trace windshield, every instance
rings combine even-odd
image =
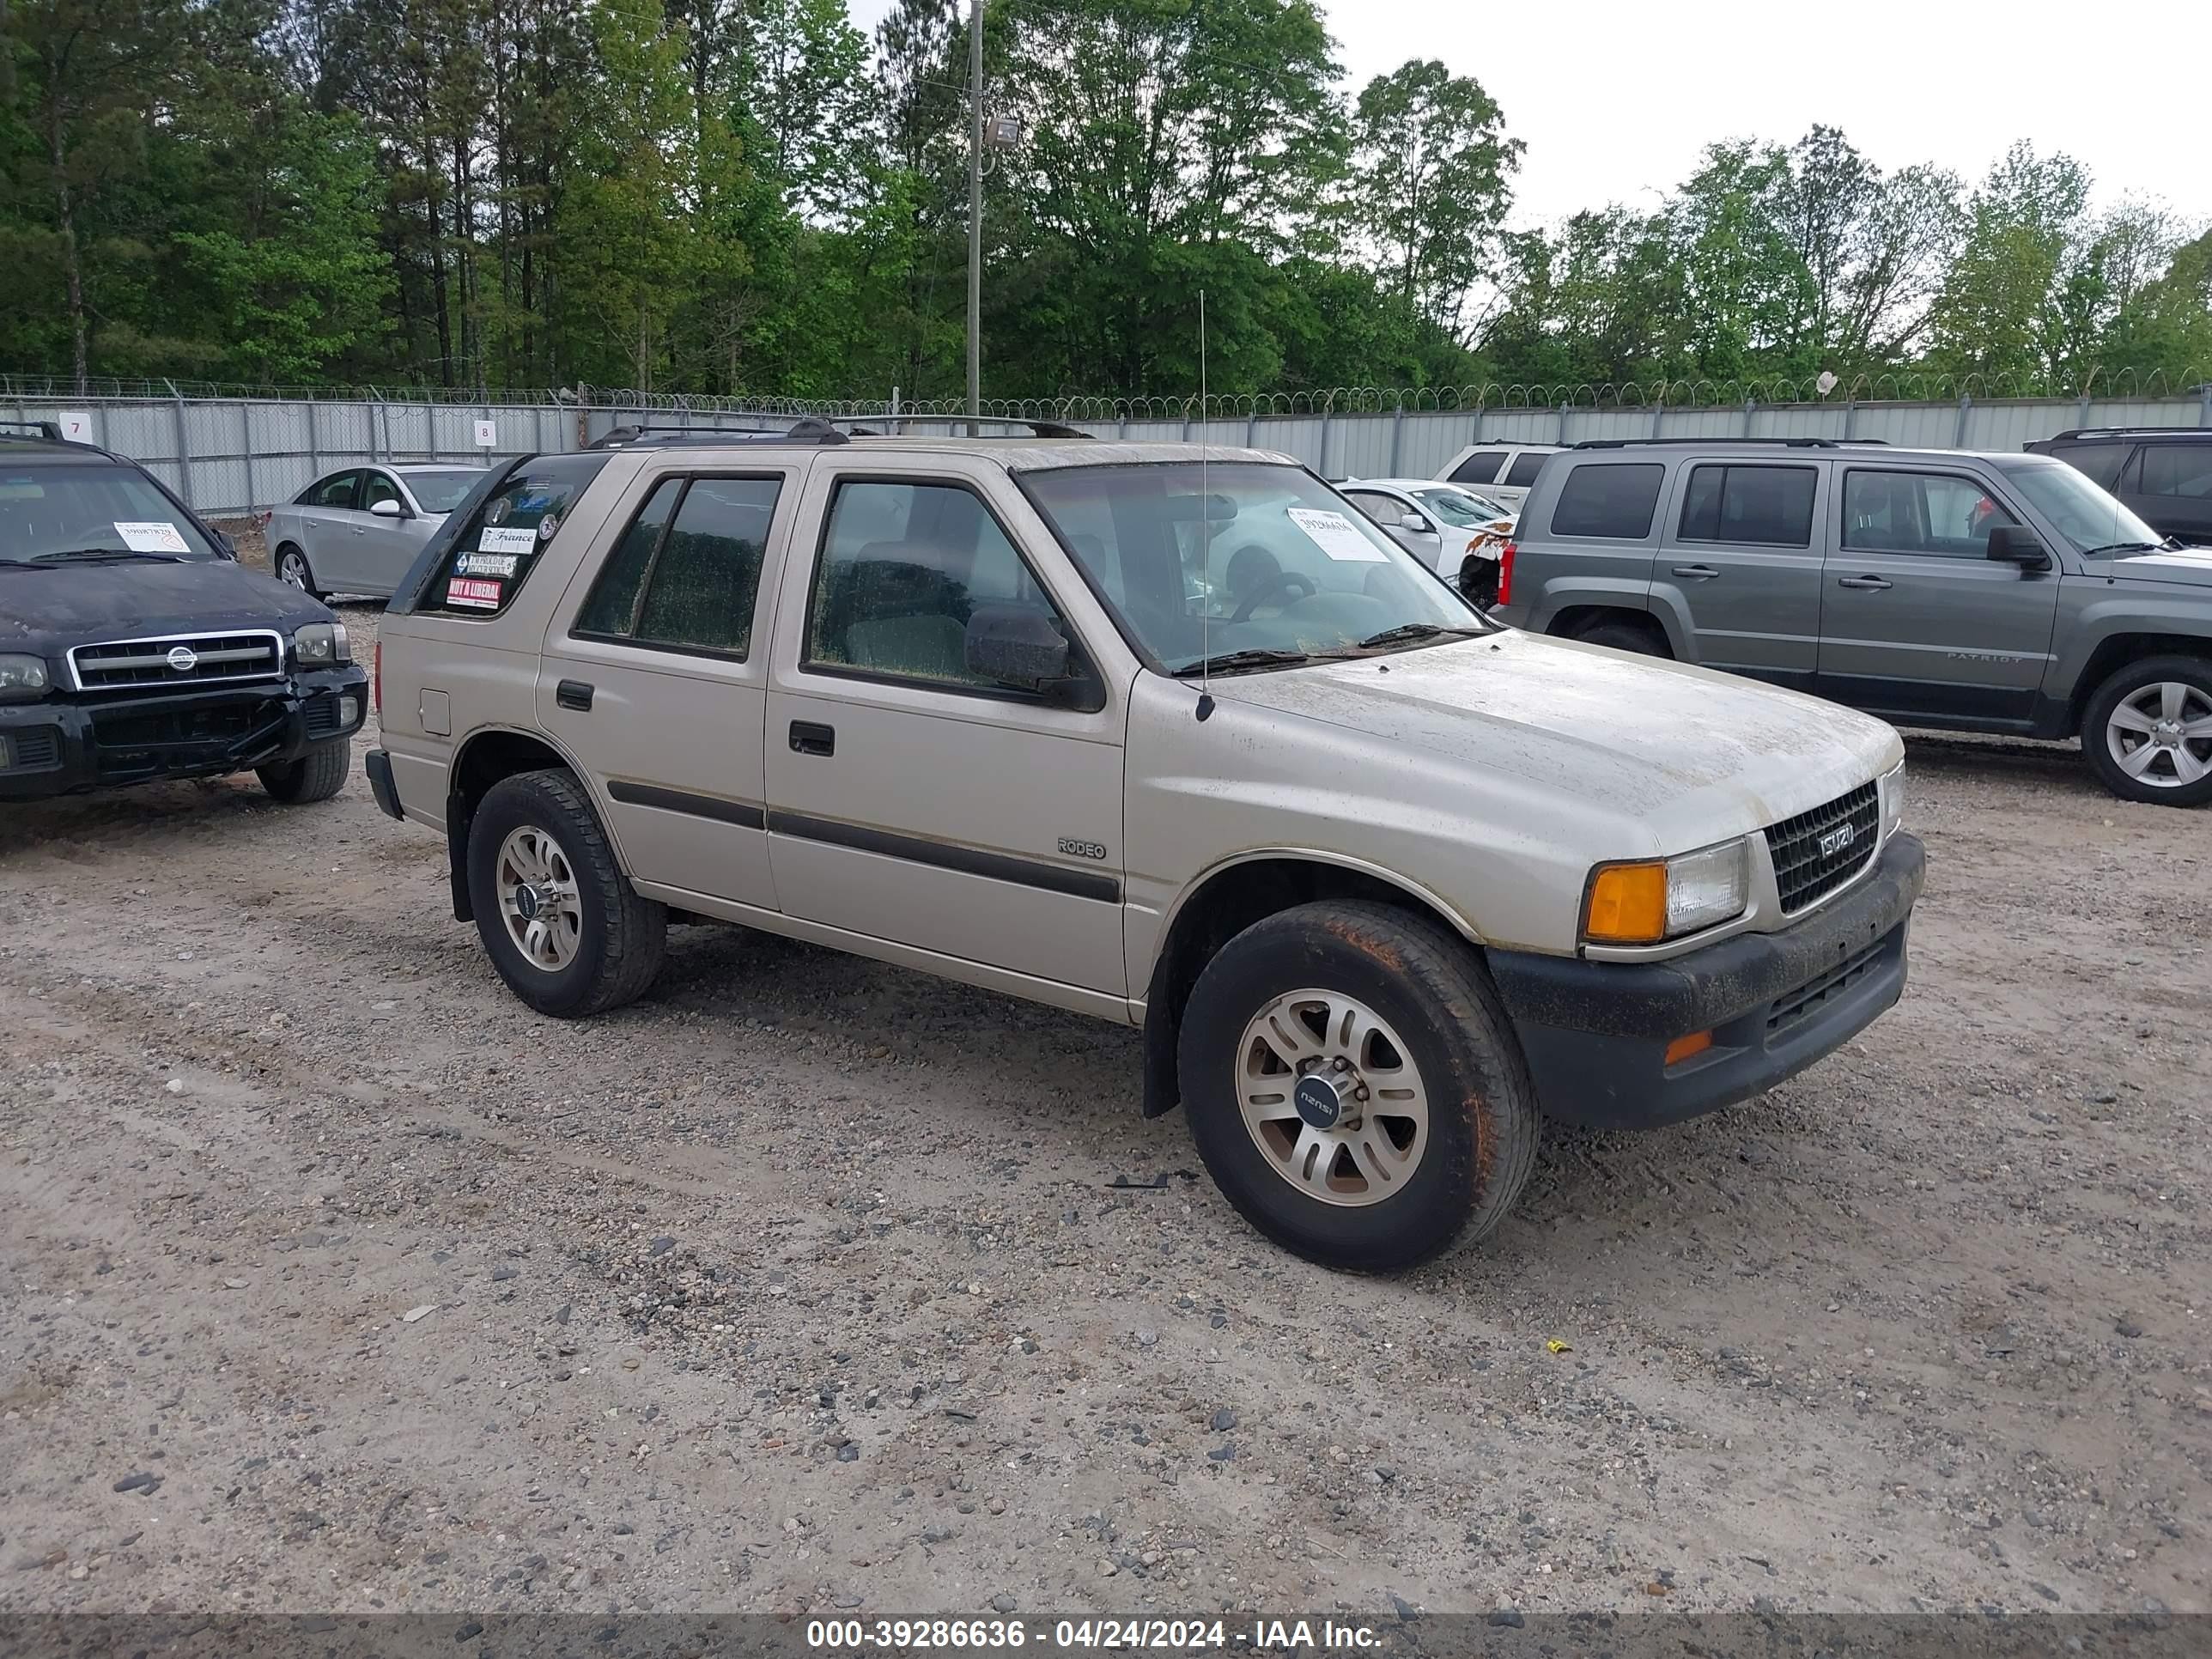
[[[1060,540],[1142,649],[1170,674],[1243,650],[1316,654],[1344,650],[1395,629],[1490,630],[1470,605],[1327,486],[1297,467],[1260,463],[1225,463],[1204,468],[1204,512],[1198,462],[1171,462],[1057,469],[1024,473],[1021,483]]]
[[[0,458],[0,560],[33,561],[87,552],[143,553],[176,558],[214,559],[222,556],[207,538],[144,474],[131,467],[94,463],[31,464]]]
[[[1480,528],[1500,520],[1511,520],[1516,516],[1510,510],[1474,492],[1455,489],[1438,488],[1413,491],[1416,501],[1447,524],[1459,528]]]
[[[2061,460],[2038,459],[1999,461],[1999,467],[2042,514],[2057,527],[2078,552],[2139,550],[2160,546],[2164,538],[2118,500],[2079,471]]]
[[[419,507],[427,514],[440,514],[450,512],[459,504],[484,475],[482,468],[406,471],[403,476]]]

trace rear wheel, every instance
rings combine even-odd
[[[291,805],[327,800],[340,792],[349,769],[350,744],[340,739],[316,745],[298,759],[257,768],[257,775],[265,791],[275,799]]]
[[[1348,902],[1305,904],[1264,919],[1229,941],[1203,970],[1182,1016],[1178,1062],[1182,1092],[1198,1150],[1220,1189],[1248,1221],[1283,1247],[1331,1267],[1373,1272],[1399,1271],[1493,1231],[1530,1175],[1539,1137],[1535,1096],[1516,1042],[1480,963],[1463,942],[1423,919],[1382,905]]]
[[[2212,801],[2212,662],[2189,656],[2149,658],[2117,670],[2094,693],[2086,708],[2081,736],[2083,751],[2100,779],[2114,795],[2133,801],[2187,807]]]
[[[665,953],[666,914],[662,905],[639,896],[621,869],[581,787],[571,773],[549,769],[506,778],[488,791],[471,821],[466,855],[468,886],[480,936],[496,969],[516,995],[542,1013],[565,1018],[585,1018],[633,1001],[650,986]]]
[[[304,551],[295,544],[287,543],[279,548],[275,562],[275,570],[278,579],[319,600],[325,592],[317,586]]]

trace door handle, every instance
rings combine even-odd
[[[789,742],[793,751],[805,755],[830,756],[834,753],[835,736],[834,727],[824,724],[793,720],[789,727]]]
[[[1713,580],[1721,574],[1718,570],[1704,564],[1677,565],[1672,568],[1672,574],[1677,577],[1696,580]]]
[[[587,711],[592,708],[595,691],[593,684],[573,679],[562,679],[556,686],[556,702],[558,707],[578,711]]]
[[[1891,581],[1877,575],[1862,574],[1838,579],[1838,586],[1844,588],[1865,591],[1880,591],[1890,589],[1893,585]]]

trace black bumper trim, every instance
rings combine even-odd
[[[344,739],[365,720],[369,681],[365,669],[350,665],[296,673],[283,680],[143,696],[111,692],[0,707],[0,733],[35,728],[57,733],[58,757],[38,769],[0,769],[0,800],[39,799],[169,779],[218,776],[298,759],[319,744]],[[116,740],[116,733],[134,720],[148,727],[213,710],[249,711],[251,723],[240,732],[205,736],[138,736]],[[343,693],[356,697],[357,711],[353,725],[336,730],[310,729],[309,703]],[[110,740],[100,741],[104,722]]]
[[[1875,870],[1851,891],[1780,933],[1741,935],[1662,963],[1622,964],[1493,950],[1488,965],[1517,1030],[1545,1113],[1559,1121],[1595,1127],[1645,1127],[1679,1121],[1754,1096],[1809,1066],[1846,1042],[1898,1000],[1905,983],[1909,916],[1923,885],[1925,852],[1917,837],[1899,833],[1885,847]],[[1664,1064],[1666,1046],[1679,1036],[1711,1030],[1712,1047],[1673,1067]],[[1800,994],[1849,966],[1850,971],[1808,1006]]]
[[[397,821],[404,821],[404,814],[396,792],[388,752],[380,749],[369,750],[365,759],[365,771],[375,804],[385,815]]]

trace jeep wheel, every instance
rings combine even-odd
[[[2083,750],[2106,789],[2124,799],[2176,806],[2196,806],[2212,799],[2212,663],[2186,656],[2158,657],[2128,665],[2109,677],[2090,698],[2081,732]]]
[[[1269,916],[1231,939],[1204,969],[1182,1015],[1178,1062],[1182,1093],[1199,1152],[1220,1189],[1248,1222],[1285,1248],[1327,1267],[1370,1272],[1401,1270],[1491,1232],[1503,1218],[1531,1173],[1540,1132],[1533,1089],[1516,1041],[1480,963],[1462,942],[1424,920],[1380,904],[1318,902]]]
[[[325,597],[324,592],[316,586],[312,571],[303,550],[288,543],[278,550],[274,569],[279,580],[319,600]]]
[[[1619,620],[1601,621],[1578,630],[1573,637],[1583,642],[1633,653],[1672,659],[1663,635],[1654,627]]]
[[[313,746],[301,758],[258,768],[256,774],[264,790],[276,800],[291,805],[328,800],[340,792],[349,769],[350,745],[347,740],[337,739]]]
[[[507,777],[487,792],[471,823],[466,860],[470,896],[481,938],[498,972],[518,997],[542,1013],[567,1018],[590,1016],[632,1001],[651,984],[664,958],[666,919],[663,906],[639,896],[623,872],[580,786],[569,772],[549,769]]]

